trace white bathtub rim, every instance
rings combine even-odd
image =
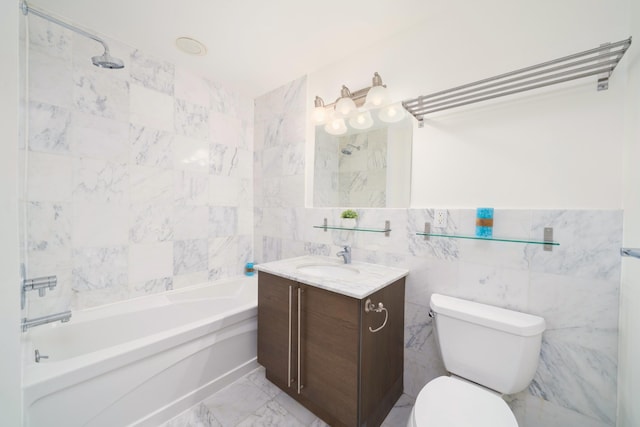
[[[35,349],[27,337],[23,339],[23,350],[28,358],[24,368],[23,383],[23,389],[50,383],[60,384],[60,378],[65,377],[64,385],[69,386],[94,376],[102,374],[125,364],[131,363],[162,350],[176,346],[231,325],[248,319],[257,315],[257,301],[252,301],[238,306],[234,309],[169,329],[165,331],[103,349],[58,361],[42,361],[36,364],[32,357]],[[182,292],[204,287],[211,286],[211,282],[175,291]],[[91,316],[78,321],[90,321],[95,318]],[[64,327],[64,325],[51,325],[51,327]],[[103,306],[86,311],[100,309]],[[59,389],[60,385],[56,385],[54,389]]]
[[[172,296],[196,291],[200,289],[205,288],[225,285],[231,283],[240,283],[238,290],[234,295],[230,295],[230,297],[236,296],[241,292],[245,285],[253,285],[257,287],[257,277],[239,276],[234,277],[205,282],[149,295],[143,295],[122,301],[118,301],[97,306],[78,310],[72,310],[72,322],[79,323],[93,320],[104,316],[104,312],[108,312],[111,315],[126,313],[133,311],[143,310],[161,307],[177,303],[169,298]],[[41,330],[48,327],[56,327],[60,324],[51,324],[38,327]],[[218,299],[218,296],[211,299]]]
[[[257,318],[250,318],[229,327],[195,339],[180,345],[160,351],[142,359],[126,364],[119,364],[115,369],[91,375],[83,381],[69,386],[64,386],[60,382],[52,384],[41,384],[25,389],[24,398],[24,406],[27,413],[31,410],[32,406],[51,395],[77,386],[82,387],[85,381],[114,381],[117,377],[119,371],[128,366],[137,365],[136,370],[143,375],[137,379],[142,382],[131,383],[125,394],[135,390],[138,386],[155,377],[164,375],[166,371],[172,370],[175,365],[202,351],[211,351],[210,348],[215,349],[218,344],[227,340],[249,335],[255,336],[257,327]],[[98,415],[111,405],[107,405],[94,414]],[[127,378],[122,380],[126,382]]]
[[[56,362],[38,364],[34,362],[24,371],[23,382],[23,388],[26,397],[34,387],[38,389],[38,396],[45,395],[65,387],[74,385],[93,377],[101,375],[113,370],[153,355],[157,353],[219,331],[223,326],[228,327],[252,318],[257,315],[257,308],[248,303],[240,312],[233,315],[227,313],[224,317],[218,316],[214,321],[209,318],[173,329],[169,331],[140,339],[76,357]]]

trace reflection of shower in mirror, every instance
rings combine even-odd
[[[351,155],[353,151],[353,149],[348,148],[351,147],[352,147],[358,150],[360,150],[360,147],[352,144],[347,144],[347,146],[341,150],[342,153],[346,155]]]

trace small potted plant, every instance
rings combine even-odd
[[[356,222],[358,217],[358,213],[353,210],[349,209],[344,211],[341,214],[341,225],[344,227],[349,228],[353,228],[356,226]]]

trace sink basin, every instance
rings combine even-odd
[[[301,265],[297,267],[298,272],[314,276],[336,278],[336,279],[345,278],[350,278],[359,275],[360,271],[355,267],[349,265],[324,263],[315,263],[313,264],[309,264]]]

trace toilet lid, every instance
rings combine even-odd
[[[442,376],[431,381],[421,390],[416,400],[414,411],[415,426],[440,427],[461,427],[465,426],[484,427],[518,427],[517,421],[505,401],[499,396],[479,387],[451,377]]]

